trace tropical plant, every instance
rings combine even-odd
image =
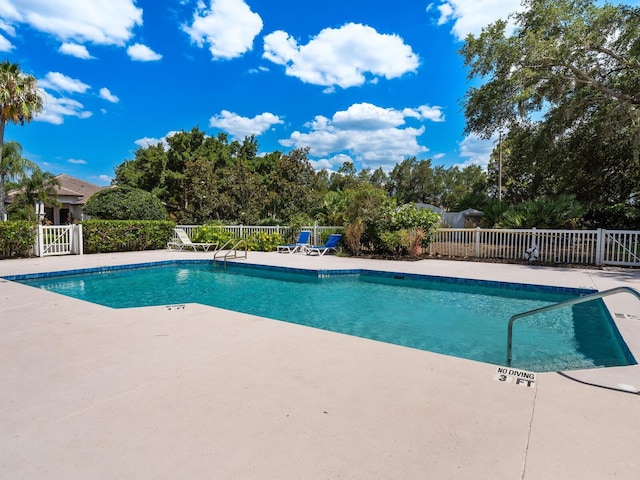
[[[338,226],[344,224],[347,209],[348,201],[346,192],[339,190],[341,191],[329,191],[325,193],[321,205],[321,211],[319,215],[320,221],[324,224]]]
[[[22,73],[18,65],[6,60],[0,64],[0,221],[5,219],[6,213],[4,200],[5,194],[5,176],[16,176],[24,172],[25,165],[20,162],[21,156],[10,155],[6,157],[3,153],[5,126],[9,122],[22,125],[31,121],[36,114],[42,110],[43,104],[42,97],[37,87],[36,79],[32,76]]]
[[[49,172],[44,172],[38,168],[33,171],[30,176],[23,177],[18,184],[18,192],[14,197],[11,207],[12,212],[15,210],[22,210],[22,215],[25,219],[36,220],[34,205],[41,203],[45,205],[58,207],[60,203],[57,198],[58,189],[60,185],[58,180],[55,175]]]
[[[555,198],[548,198],[542,197],[535,200],[518,204],[505,211],[496,224],[497,228],[543,228],[547,229],[560,228],[564,229],[568,228],[572,229],[577,228],[581,220],[583,213],[583,208],[575,200],[573,196],[562,195]]]
[[[2,158],[0,162],[0,192],[5,192],[7,187],[7,180],[21,181],[26,176],[28,171],[34,171],[39,168],[34,162],[22,157],[22,147],[17,141],[9,141],[2,147]],[[0,210],[0,218],[1,216],[4,210]],[[4,194],[0,193],[0,199]]]
[[[494,228],[501,218],[504,213],[512,207],[509,204],[503,201],[493,200],[495,201],[490,201],[482,205],[482,209],[483,215],[481,218],[481,226],[484,228]]]

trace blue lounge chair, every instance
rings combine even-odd
[[[310,231],[301,231],[298,239],[296,243],[276,246],[279,253],[294,253],[297,251],[302,251],[305,247],[309,245],[310,235]]]
[[[331,234],[327,241],[326,241],[325,245],[317,246],[310,246],[305,248],[307,255],[311,255],[316,253],[320,256],[322,256],[330,250],[334,250],[335,251],[338,244],[341,238],[341,234]]]

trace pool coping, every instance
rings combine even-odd
[[[602,270],[552,267],[540,265],[520,265],[443,260],[425,260],[417,262],[391,261],[385,260],[379,261],[350,257],[329,256],[323,263],[322,258],[301,254],[291,254],[251,252],[251,257],[258,257],[258,263],[246,259],[216,260],[206,253],[162,251],[131,252],[77,256],[70,256],[75,259],[108,258],[112,261],[103,264],[69,269],[56,267],[20,273],[16,272],[4,274],[0,268],[0,279],[7,281],[65,275],[186,263],[215,263],[221,265],[228,263],[247,267],[304,273],[340,275],[354,275],[363,272],[371,272],[380,275],[403,275],[411,277],[467,284],[479,284],[519,289],[535,288],[547,292],[587,294],[608,289],[611,285],[601,288],[595,281],[601,273],[606,275],[610,272],[623,273],[625,281],[630,278],[634,281],[630,286],[640,292],[640,270],[611,268]],[[628,315],[617,313],[628,308],[628,302],[617,302],[619,297],[605,297],[603,301],[616,328],[616,334],[622,338],[628,352],[638,364],[619,367],[608,367],[566,371],[577,380],[613,389],[620,383],[618,370],[637,368],[640,376],[640,320],[640,309],[634,304],[638,315]],[[544,282],[530,283],[492,278],[485,273],[480,275],[450,276],[409,270],[418,265],[428,265],[438,262],[450,266],[473,266],[474,271],[484,269],[518,268],[543,273]],[[586,275],[592,284],[558,285],[565,282],[555,279],[561,273]],[[168,259],[140,260],[129,262],[127,258],[152,255],[172,256]],[[64,256],[43,258],[36,262],[41,264],[64,263]],[[349,264],[346,268],[327,268],[327,264],[337,262]],[[26,264],[30,259],[9,261],[13,265]],[[614,380],[608,379],[604,372],[613,373]],[[635,389],[640,391],[640,378]],[[362,262],[370,265],[365,268],[361,267]],[[395,266],[395,270],[389,270],[389,265]],[[308,264],[300,265],[302,259]],[[113,262],[116,258],[123,261]],[[0,267],[5,263],[0,260]],[[287,265],[291,260],[294,265]]]
[[[554,373],[537,374],[537,388],[519,387],[497,381],[495,366],[326,332],[196,305],[176,310],[148,306],[127,314],[45,292],[27,293],[26,287],[10,282],[0,282],[0,337],[6,393],[0,400],[0,418],[8,431],[0,436],[0,461],[6,474],[15,478],[34,478],[47,471],[50,478],[106,478],[112,476],[203,478],[214,469],[223,478],[462,478],[622,478],[635,479],[637,472],[638,395],[584,385],[594,379],[605,387],[640,381],[638,366],[571,371],[574,381]],[[336,257],[309,258],[303,255],[251,254],[250,262],[296,268],[349,270],[363,265],[372,270],[395,268],[407,273],[441,274],[506,281],[524,279],[545,285],[603,290],[619,284],[640,287],[640,272],[620,270],[587,271],[536,266],[502,266],[444,261],[405,263],[372,262]],[[115,264],[137,264],[148,259],[208,259],[206,254],[152,252],[144,253],[0,262],[0,276]],[[637,302],[618,295],[606,302],[611,314],[640,315]],[[638,320],[614,318],[621,334],[640,339]],[[221,324],[217,334],[201,329],[207,319]],[[160,356],[148,348],[159,345],[173,348]],[[240,451],[229,450],[224,445],[241,445]]]
[[[229,265],[237,272],[244,270],[298,274],[322,279],[334,277],[355,277],[366,276],[432,282],[448,285],[493,288],[514,292],[519,291],[578,296],[587,295],[598,291],[593,289],[544,285],[476,279],[394,271],[373,270],[364,268],[338,269],[315,269],[258,264],[258,263],[237,262]],[[192,265],[207,265],[212,264],[226,269],[227,263],[220,260],[190,259],[177,259],[160,261],[95,267],[67,270],[10,275],[0,277],[0,279],[22,283],[26,281],[71,276],[169,266]],[[620,345],[621,353],[629,364],[617,366],[631,366],[638,365],[638,360],[634,357],[617,327],[613,315],[607,310],[609,322],[613,328],[613,333]],[[575,368],[570,370],[533,370],[530,372],[541,373],[552,371],[576,372],[584,369]],[[509,363],[497,364],[489,363],[487,364],[511,368]],[[587,369],[597,368],[611,368],[611,366],[595,366]],[[529,370],[522,367],[512,367],[525,372]],[[142,308],[146,306],[142,305],[123,308]],[[170,308],[171,306],[161,304],[148,306],[163,306]],[[458,358],[474,360],[463,356]],[[340,333],[339,331],[329,329],[329,331]],[[406,345],[398,344],[390,342],[401,347]],[[89,300],[77,299],[83,301]]]
[[[594,289],[575,287],[569,287],[524,283],[487,280],[404,272],[400,271],[387,271],[362,268],[350,269],[315,269],[257,264],[258,263],[235,262],[233,266],[250,268],[259,270],[295,273],[316,276],[320,278],[327,276],[351,276],[373,274],[385,277],[396,277],[400,276],[404,278],[425,281],[431,280],[449,284],[466,285],[475,285],[502,288],[509,290],[531,290],[551,293],[585,295],[598,292]],[[181,259],[108,266],[92,267],[77,269],[21,274],[5,275],[0,278],[9,281],[18,281],[66,276],[153,267],[187,264],[206,264],[213,263],[219,265],[224,265],[223,261],[219,260],[191,259]]]

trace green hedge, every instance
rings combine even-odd
[[[233,243],[238,240],[237,236],[232,232],[226,230],[223,225],[213,224],[209,224],[198,229],[194,234],[192,240],[194,242],[213,243],[217,243],[220,249],[227,241],[232,240],[232,244],[228,245],[225,249],[231,247]],[[278,233],[273,233],[269,234],[265,232],[258,231],[244,237],[247,243],[247,249],[251,251],[264,251],[266,252],[275,251],[277,246],[283,244],[284,240],[282,235]]]
[[[84,253],[97,253],[150,250],[166,248],[166,243],[172,239],[175,223],[168,221],[134,220],[91,220],[83,221]]]
[[[30,256],[37,237],[37,225],[29,221],[9,221],[7,222],[0,222],[0,258],[19,257],[23,257]]]
[[[168,215],[166,209],[158,198],[151,193],[144,190],[125,186],[118,186],[101,190],[90,196],[83,208],[84,213],[94,218],[109,220],[168,220]]]

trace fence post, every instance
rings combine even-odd
[[[43,257],[44,251],[44,241],[43,228],[42,224],[38,223],[37,244],[37,254],[39,257]]]
[[[475,232],[475,254],[476,258],[479,258],[480,254],[480,227],[476,227]]]
[[[598,227],[596,237],[596,252],[595,265],[598,266],[602,264],[602,260],[604,252],[604,240],[606,236],[604,230]]]
[[[76,252],[80,255],[83,255],[83,235],[82,224],[77,224],[76,227],[77,228],[76,232],[77,234],[76,239],[78,243],[78,249],[77,247],[78,252]]]

